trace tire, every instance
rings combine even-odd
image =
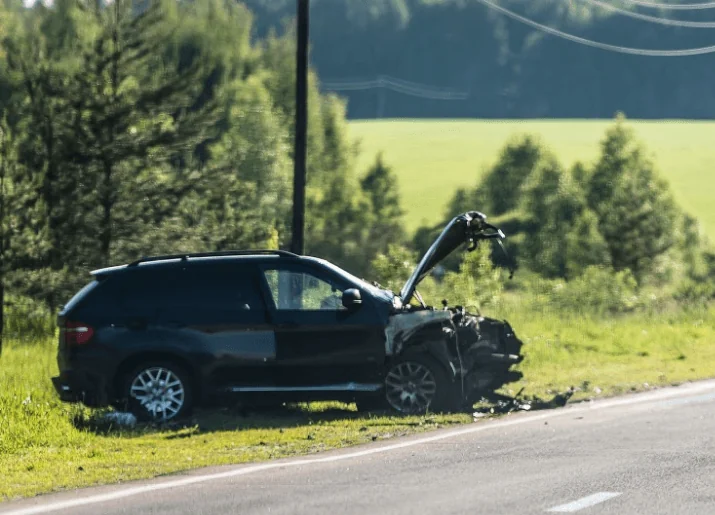
[[[193,404],[193,388],[191,377],[184,368],[170,361],[147,361],[134,368],[125,378],[123,382],[122,393],[129,411],[141,421],[149,421],[164,422],[177,420],[190,414]]]
[[[458,408],[459,402],[458,388],[450,378],[444,366],[428,355],[417,353],[411,353],[400,357],[392,363],[385,377],[385,401],[391,410],[406,415],[416,415],[428,412],[449,412]]]

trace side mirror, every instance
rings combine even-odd
[[[342,297],[342,304],[345,308],[349,309],[355,309],[362,304],[361,295],[360,291],[355,288],[349,288],[343,292]]]

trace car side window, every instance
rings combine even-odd
[[[264,271],[267,282],[275,305],[278,310],[297,310],[310,311],[319,310],[336,311],[345,309],[342,303],[342,296],[345,286],[337,284],[329,279],[307,271],[286,269],[269,269]]]
[[[210,315],[212,319],[224,317],[228,320],[263,324],[266,320],[265,306],[256,281],[247,273],[239,272],[223,266],[194,266],[184,269],[177,267],[160,270],[146,270],[134,275],[131,286],[125,282],[126,292],[125,303],[131,310],[154,311],[161,319],[170,320],[196,316],[203,317]]]

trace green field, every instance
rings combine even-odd
[[[406,224],[411,231],[424,224],[435,224],[444,217],[446,205],[457,187],[474,185],[483,171],[494,163],[500,150],[512,136],[524,133],[539,135],[544,143],[568,166],[578,160],[591,164],[598,156],[600,142],[612,120],[552,120],[548,121],[488,120],[381,120],[377,121],[354,121],[350,123],[351,136],[361,140],[360,169],[365,170],[374,160],[376,154],[382,150],[386,161],[398,173],[403,197],[403,205],[407,213]],[[639,140],[643,142],[660,171],[670,182],[678,199],[686,210],[699,218],[707,234],[715,236],[715,206],[712,201],[712,192],[715,187],[715,122],[671,121],[629,121]]]

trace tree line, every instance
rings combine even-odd
[[[715,101],[710,93],[715,74],[708,55],[679,58],[663,58],[615,53],[585,46],[543,33],[508,18],[475,0],[311,0],[311,58],[324,81],[371,80],[382,74],[435,87],[467,92],[466,100],[451,101],[428,99],[376,89],[343,92],[348,99],[350,118],[374,118],[382,110],[385,117],[506,118],[611,118],[619,109],[634,118],[667,118],[712,119],[715,115]],[[541,0],[533,3],[520,0],[494,0],[498,4],[541,23],[594,41],[645,49],[674,49],[706,47],[715,43],[710,30],[665,26],[629,18],[585,1]],[[296,11],[294,0],[245,0],[257,14],[257,36],[279,26]],[[672,11],[647,9],[650,15],[694,21],[707,21],[707,11]],[[632,9],[636,6],[625,2],[617,7]]]
[[[39,3],[27,10],[20,1],[0,3],[0,113],[0,306],[7,294],[38,301],[54,310],[89,280],[88,270],[123,263],[148,254],[244,248],[288,248],[290,239],[295,66],[295,33],[290,25],[257,41],[251,38],[253,18],[246,6],[214,0],[133,2],[118,0],[106,4],[83,0],[56,0],[50,8]],[[364,273],[370,261],[391,237],[400,238],[399,205],[394,203],[394,178],[378,160],[372,170],[356,170],[356,147],[347,134],[344,101],[334,95],[320,93],[314,70],[309,77],[308,168],[306,228],[306,252],[338,262],[358,273]]]
[[[456,213],[475,206],[489,214],[508,236],[507,246],[510,258],[495,249],[492,253],[493,259],[502,266],[517,266],[543,279],[588,282],[589,288],[609,288],[615,280],[625,280],[636,289],[654,291],[659,296],[682,300],[707,301],[715,297],[715,250],[696,219],[678,204],[667,181],[663,179],[623,114],[619,113],[602,138],[599,158],[591,167],[577,161],[571,168],[564,167],[550,150],[547,143],[532,135],[516,135],[503,147],[495,164],[471,187],[456,191],[445,212],[445,221]],[[419,251],[425,250],[442,226],[420,228],[414,237],[413,246]],[[463,258],[455,255],[447,263],[448,269],[456,270]]]

